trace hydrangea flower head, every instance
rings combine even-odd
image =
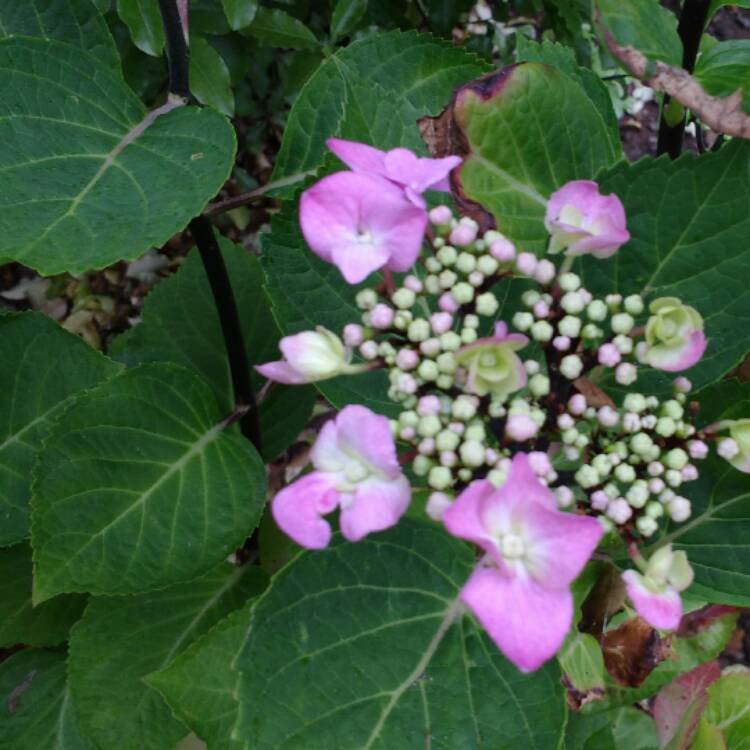
[[[477,340],[473,343],[460,349],[455,356],[456,362],[467,370],[467,390],[481,397],[489,393],[501,399],[525,386],[527,377],[523,364],[516,352],[527,345],[528,339],[525,335],[517,333],[508,333],[507,325],[503,322],[497,322],[493,336]]]
[[[420,252],[428,215],[407,199],[403,191],[391,182],[378,176],[344,171],[325,177],[303,193],[300,202],[300,223],[305,239],[313,251],[324,260],[337,266],[348,283],[360,283],[373,272],[383,267],[396,272],[407,271],[414,263]]]
[[[275,496],[271,506],[274,519],[280,528],[297,543],[308,548],[323,548],[328,545],[331,535],[330,525],[320,517],[340,507],[340,529],[348,540],[356,542],[371,532],[383,530],[396,524],[409,505],[411,494],[409,482],[402,474],[388,420],[364,407],[352,404],[344,408],[335,419],[325,424],[312,450],[312,462],[315,470],[286,487]]]
[[[524,672],[535,670],[556,653],[572,625],[573,605],[570,585],[589,559],[604,531],[595,519],[559,511],[554,493],[541,483],[529,464],[527,455],[519,452],[514,458],[506,481],[498,490],[487,480],[474,481],[443,514],[443,522],[450,533],[473,542],[487,552],[486,563],[476,568],[462,590],[461,596],[503,653]]]
[[[403,189],[407,198],[416,206],[422,209],[426,209],[426,203],[422,195],[426,190],[449,191],[448,176],[450,171],[459,165],[463,159],[454,155],[437,159],[417,157],[412,151],[404,148],[395,148],[386,152],[365,144],[331,137],[326,143],[329,149],[352,170],[360,173],[377,175],[385,178]]]
[[[627,570],[621,575],[628,595],[640,616],[655,628],[673,630],[678,627],[682,616],[682,604],[679,592],[687,588],[693,581],[693,572],[683,551],[673,552],[670,544],[660,548],[652,555],[645,568],[645,573],[641,574],[634,570]]]
[[[545,225],[551,237],[548,251],[553,254],[566,250],[566,255],[578,255],[591,254],[598,258],[607,258],[614,254],[631,237],[626,228],[626,219],[623,205],[616,195],[602,195],[596,182],[585,180],[570,181],[550,196],[546,211]]]
[[[657,369],[671,372],[680,371],[691,367],[699,361],[706,349],[707,341],[703,331],[703,318],[694,308],[684,304],[676,297],[662,297],[651,302],[649,309],[652,314],[646,325],[644,345],[640,349],[640,354],[647,363]]]

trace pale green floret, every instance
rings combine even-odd
[[[667,466],[671,469],[680,470],[688,463],[689,458],[686,452],[680,448],[674,448],[665,455],[663,460],[666,466]]]
[[[675,469],[668,469],[664,475],[664,480],[670,487],[675,488],[679,487],[683,483],[682,475],[680,471]]]
[[[574,273],[564,273],[559,277],[558,282],[562,291],[569,292],[577,290],[581,284],[581,278]]]
[[[575,338],[579,335],[581,328],[581,319],[570,315],[567,315],[559,321],[558,327],[560,334],[571,338]]]
[[[646,482],[642,480],[636,480],[627,491],[625,496],[629,504],[634,508],[639,509],[644,507],[649,498],[649,490]]]
[[[654,442],[648,434],[641,432],[634,435],[630,440],[630,448],[636,453],[642,456],[649,453]]]
[[[598,454],[592,459],[591,463],[592,467],[596,469],[600,476],[603,478],[610,474],[612,466],[608,456],[604,454]]]
[[[656,433],[663,437],[670,437],[676,433],[677,426],[674,420],[669,417],[660,417],[657,422],[655,428]]]
[[[473,473],[472,469],[465,467],[458,470],[458,476],[461,481],[468,482],[473,478]]]
[[[605,296],[605,302],[610,309],[617,309],[622,301],[622,295],[618,294],[610,294]]]
[[[579,448],[584,448],[589,444],[590,440],[589,436],[585,434],[579,434],[575,442],[575,446]]]
[[[395,355],[396,351],[394,346],[389,342],[385,341],[378,344],[378,351],[379,355],[385,357],[391,355]]]
[[[533,339],[542,342],[550,341],[554,333],[553,327],[545,320],[539,320],[532,325],[530,332]]]
[[[506,239],[503,234],[493,229],[485,232],[483,236],[483,240],[488,247],[497,240],[502,239]]]
[[[486,434],[484,426],[482,422],[476,421],[468,425],[463,436],[464,440],[484,441],[486,438]]]
[[[473,314],[469,314],[464,317],[464,327],[469,328],[478,329],[480,322],[478,316]]]
[[[442,352],[436,359],[437,366],[441,373],[444,373],[449,375],[454,373],[457,367],[457,364],[455,360],[455,356],[450,352]]]
[[[476,467],[480,466],[484,463],[485,453],[485,449],[483,444],[477,440],[467,440],[460,445],[459,452],[460,458],[465,465],[471,467]]]
[[[513,315],[512,322],[514,327],[521,331],[526,331],[534,324],[534,318],[532,314],[527,312],[518,312]]]
[[[494,418],[498,418],[502,417],[506,415],[507,411],[504,405],[501,401],[493,400],[490,404],[488,408],[488,412],[490,417]]]
[[[419,454],[414,459],[412,463],[412,468],[416,476],[426,476],[433,465],[433,461],[429,457]]]
[[[395,314],[393,322],[393,326],[399,330],[403,330],[406,329],[413,318],[413,316],[411,312],[407,310],[400,310]]]
[[[626,395],[623,404],[625,410],[636,413],[637,414],[643,412],[647,407],[647,403],[645,397],[639,393],[631,393]]]
[[[644,311],[644,304],[643,299],[640,295],[634,294],[635,295],[630,295],[624,299],[624,307],[627,312],[633,315],[638,315]]]
[[[677,297],[665,297],[654,300],[648,308],[652,314],[647,321],[645,330],[646,356],[649,364],[658,366],[661,361],[670,358],[681,351],[689,340],[693,333],[703,330],[704,323],[700,314],[693,308],[682,303]]]
[[[583,361],[576,355],[567,355],[561,360],[560,367],[560,371],[567,379],[574,380],[580,376],[583,368]]]
[[[573,427],[563,431],[561,434],[561,438],[564,444],[570,445],[574,445],[580,433]]]
[[[442,288],[446,290],[451,289],[455,284],[458,278],[456,273],[451,270],[445,270],[440,273],[439,277],[439,281]]]
[[[525,342],[512,339],[501,341],[485,340],[480,344],[460,350],[455,356],[457,362],[468,371],[468,388],[479,397],[490,394],[500,399],[505,398],[522,386],[524,377],[523,365],[516,352],[525,346]]]
[[[628,313],[619,313],[612,316],[610,324],[614,333],[619,334],[628,334],[633,328],[635,324],[634,318]]]
[[[613,483],[609,483],[604,486],[603,490],[605,493],[611,500],[616,499],[619,495],[619,488]]]
[[[583,338],[591,340],[603,336],[603,330],[594,324],[586,324],[582,329],[582,334]]]
[[[504,484],[507,478],[507,474],[503,471],[499,469],[492,469],[487,475],[487,480],[490,481],[493,486],[498,489]]]
[[[576,472],[574,476],[575,479],[578,484],[585,489],[595,486],[600,483],[601,479],[598,471],[591,466],[583,464]]]
[[[499,307],[499,303],[493,294],[488,292],[478,296],[475,302],[477,312],[481,315],[488,316],[493,316],[497,311]]]
[[[445,266],[451,266],[457,261],[458,253],[454,247],[447,245],[439,249],[437,255],[437,259]]]
[[[568,292],[563,295],[560,301],[560,305],[568,314],[577,314],[583,311],[584,307],[584,300],[581,294],[577,292]]]
[[[439,433],[443,427],[439,417],[432,415],[429,416],[421,417],[416,429],[418,435],[422,437],[433,437]]]
[[[529,389],[534,396],[538,398],[548,395],[550,391],[550,381],[548,377],[538,372],[529,379],[528,384]]]
[[[459,335],[452,331],[448,331],[439,337],[441,348],[447,352],[455,351],[461,347],[461,339]]]
[[[596,322],[601,322],[608,316],[608,310],[604,302],[600,300],[594,300],[587,306],[586,312],[589,319]]]
[[[521,298],[524,305],[528,307],[533,307],[534,304],[540,300],[541,294],[536,290],[528,290],[523,293]]]
[[[463,251],[458,256],[456,260],[456,268],[463,273],[467,275],[476,269],[477,262],[475,256]]]
[[[642,515],[636,519],[636,529],[645,537],[651,537],[658,529],[658,524],[654,519],[646,515]]]
[[[498,261],[490,255],[482,255],[477,262],[477,269],[486,276],[490,276],[494,275],[499,267]]]
[[[371,289],[364,289],[357,293],[355,300],[357,307],[362,310],[370,310],[378,303],[378,297],[375,291]]]
[[[621,354],[630,354],[633,350],[634,345],[633,343],[633,339],[626,335],[622,334],[619,334],[613,338],[613,343]]]
[[[438,277],[434,274],[430,274],[424,278],[424,287],[427,293],[431,295],[437,295],[440,293],[441,289]]]
[[[473,300],[475,291],[471,285],[465,282],[458,282],[453,288],[451,293],[454,299],[459,305],[468,304]]]
[[[474,343],[478,337],[476,329],[472,328],[463,328],[461,332],[461,340],[464,345],[468,345]]]
[[[438,257],[429,257],[425,260],[425,264],[426,268],[430,273],[435,274],[439,274],[443,268],[443,264],[439,258],[440,254],[438,252]]]
[[[443,490],[449,487],[452,482],[452,473],[449,468],[442,466],[433,466],[429,471],[428,482],[429,486],[437,490]]]
[[[460,442],[460,438],[456,433],[451,430],[442,430],[436,437],[436,448],[440,451],[454,451],[458,446]]]
[[[407,336],[411,342],[419,342],[424,341],[430,337],[431,330],[430,329],[430,325],[428,321],[420,318],[412,321],[409,325],[407,331]]]
[[[454,384],[453,376],[446,374],[442,374],[437,377],[436,383],[437,387],[441,389],[446,390],[450,389]]]
[[[426,359],[421,362],[417,370],[420,377],[426,381],[435,381],[439,375],[438,365],[432,360],[428,360]]]
[[[625,463],[621,463],[615,468],[614,473],[616,477],[619,481],[627,484],[633,482],[636,477],[635,471],[631,465]]]
[[[468,396],[461,395],[454,400],[451,409],[452,416],[457,419],[463,421],[467,421],[473,418],[476,414],[477,408],[473,399]]]
[[[409,309],[415,304],[416,296],[414,292],[407,288],[399,288],[392,296],[392,301],[395,306],[403,310]]]
[[[443,247],[446,243],[444,238],[442,237],[435,237],[433,240],[433,246],[437,249],[439,249]]]
[[[663,403],[661,409],[662,414],[675,420],[680,420],[684,414],[684,409],[678,401],[672,399]]]
[[[655,519],[664,516],[664,506],[660,502],[656,501],[651,501],[646,504],[645,511],[646,515]]]
[[[629,452],[626,443],[622,441],[619,441],[611,445],[610,450],[618,455],[623,460],[627,459]]]
[[[399,424],[405,427],[407,426],[414,427],[418,424],[420,417],[415,411],[405,410],[400,413],[398,418]]]

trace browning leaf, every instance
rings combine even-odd
[[[603,654],[606,667],[611,676],[620,684],[627,687],[639,687],[658,664],[670,657],[672,653],[671,643],[672,637],[661,638],[656,630],[641,618],[636,616],[615,629],[604,634],[602,641]]]

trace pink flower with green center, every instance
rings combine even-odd
[[[352,170],[360,173],[378,175],[401,187],[404,191],[407,198],[416,206],[422,209],[426,209],[426,203],[421,194],[428,190],[446,192],[450,190],[448,179],[449,172],[459,165],[463,159],[454,155],[437,159],[417,157],[413,152],[404,148],[395,148],[386,152],[365,144],[336,138],[329,138],[326,142],[329,149]]]
[[[461,590],[461,598],[471,609],[505,656],[524,672],[534,671],[558,651],[572,624],[574,602],[569,587],[591,556],[604,531],[596,519],[558,511],[555,495],[535,476],[525,453],[515,454],[506,482],[497,490],[488,480],[474,481],[443,514],[443,521],[450,534],[474,542],[488,553]]]
[[[339,172],[324,178],[303,193],[300,200],[300,223],[305,239],[313,251],[325,261],[334,264],[350,284],[360,283],[380,267],[401,273],[409,270],[419,255],[427,222],[427,213],[407,199],[402,189],[382,177],[352,172]]]
[[[697,363],[703,355],[707,346],[707,341],[703,329],[704,325],[702,317],[693,307],[684,304],[676,297],[662,297],[651,302],[649,309],[652,314],[648,319],[645,330],[645,341],[639,344],[636,351],[639,356],[652,367],[665,371],[674,372],[688,369]]]
[[[596,182],[584,180],[570,181],[550,196],[546,211],[545,225],[551,236],[548,252],[552,254],[566,250],[565,254],[571,256],[589,254],[599,258],[607,258],[614,254],[631,237],[626,228],[626,219],[623,205],[616,195],[602,195]]]
[[[732,451],[733,455],[726,459],[736,468],[744,473],[750,473],[750,418],[744,418],[735,420],[723,420],[716,425],[716,430],[721,430],[728,429],[730,437],[736,447],[736,451]]]
[[[358,405],[344,407],[335,419],[325,424],[311,452],[314,471],[298,479],[275,496],[271,506],[273,517],[280,528],[297,543],[305,547],[319,549],[327,546],[331,536],[330,524],[321,517],[340,508],[339,526],[344,537],[355,542],[372,532],[384,530],[396,524],[408,507],[411,496],[411,488],[400,467],[388,419]]]

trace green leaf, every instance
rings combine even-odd
[[[571,634],[558,655],[560,665],[571,686],[575,691],[584,695],[595,695],[603,693],[605,684],[605,667],[601,648],[597,640],[591,635],[587,633],[576,632]]]
[[[735,6],[739,8],[750,8],[750,0],[711,0],[707,17],[708,21],[721,7],[728,5]]]
[[[132,41],[140,50],[149,55],[159,57],[164,49],[164,31],[158,4],[152,0],[117,0],[117,12],[121,19],[128,27]]]
[[[145,680],[149,674],[162,669],[226,615],[263,590],[267,578],[256,566],[236,567],[222,562],[220,567],[202,578],[155,592],[133,596],[95,598],[91,601],[82,619],[72,630],[68,671],[71,691],[83,730],[98,747],[122,750],[164,750],[173,746],[188,730],[175,718],[162,698]],[[210,671],[197,678],[198,684],[210,676]]]
[[[15,0],[0,0],[0,39],[15,35],[54,39],[76,45],[89,52],[102,64],[119,72],[120,68],[120,60],[116,45],[105,20],[91,0],[26,0],[22,3]]]
[[[609,711],[590,714],[571,712],[566,729],[565,750],[657,750],[659,743],[654,722],[650,715],[642,710],[628,706]]]
[[[92,746],[81,733],[66,681],[66,655],[64,651],[31,650],[27,649],[12,655],[0,664],[0,748],[11,750],[92,750]]]
[[[333,11],[331,22],[331,35],[333,42],[341,38],[348,35],[355,27],[367,10],[368,4],[368,0],[338,0]]]
[[[202,104],[214,107],[224,114],[230,117],[234,115],[234,96],[232,91],[229,70],[223,59],[210,43],[200,36],[192,35],[190,41],[190,85],[192,93]]]
[[[93,349],[80,338],[66,331],[49,317],[37,312],[0,315],[0,343],[4,352],[12,352],[12,356],[0,357],[0,389],[4,395],[0,405],[0,546],[9,545],[26,538],[29,532],[31,473],[36,456],[52,423],[63,407],[73,395],[116,374],[121,368]]]
[[[714,381],[733,367],[750,348],[750,289],[745,280],[750,254],[746,239],[750,230],[750,145],[737,140],[718,152],[701,156],[686,154],[674,161],[665,158],[654,160],[646,158],[632,165],[622,163],[598,177],[602,193],[615,193],[624,203],[631,240],[609,260],[586,259],[582,266],[586,287],[595,293],[644,293],[650,297],[676,296],[697,309],[704,318],[708,347],[701,361],[686,372],[696,389]],[[639,375],[642,390],[668,390],[674,376],[662,373]]]
[[[677,31],[677,18],[675,14],[660,5],[658,0],[594,0],[595,9],[600,15],[601,21],[619,45],[634,47],[651,60],[660,60],[675,66],[682,66],[682,44]]]
[[[267,279],[266,287],[272,302],[274,315],[280,327],[287,335],[314,328],[320,324],[340,335],[346,323],[359,321],[361,313],[354,304],[354,295],[362,286],[351,286],[344,281],[336,267],[319,259],[307,248],[298,226],[296,211],[291,204],[272,219],[272,232],[262,237],[262,260]],[[382,414],[396,415],[399,407],[387,397],[388,383],[386,373],[380,370],[318,382],[316,386],[335,407],[340,408],[349,403],[363,403]]]
[[[695,67],[694,76],[708,93],[714,96],[726,97],[732,94],[738,89],[742,89],[743,99],[743,107],[746,112],[750,112],[750,39],[736,39],[717,43],[709,50],[701,54]]]
[[[485,72],[489,68],[476,57],[431,36],[397,31],[368,37],[347,46],[325,61],[307,82],[293,105],[275,166],[272,179],[277,179],[320,167],[327,154],[325,139],[334,136],[353,138],[357,133],[347,126],[352,116],[350,101],[355,88],[355,117],[359,119],[363,100],[369,112],[377,111],[379,95],[366,97],[367,87],[375,84],[389,95],[411,116],[437,115],[448,102],[455,87]],[[388,122],[393,110],[389,106],[371,144],[381,148],[418,144],[422,152],[427,153],[420,141],[415,120],[411,121],[409,141],[399,142],[389,129]]]
[[[239,673],[233,664],[244,644],[250,631],[254,601],[250,600],[243,608],[232,613],[170,663],[163,669],[148,676],[147,683],[161,693],[176,715],[207,743],[209,750],[241,750],[242,742],[231,738],[231,732],[236,722],[239,706],[237,692]]]
[[[264,468],[252,445],[240,435],[236,424],[227,426],[208,385],[188,370],[171,364],[144,364],[81,395],[56,423],[39,458],[34,481],[32,540],[35,564],[34,599],[36,603],[62,592],[85,591],[102,594],[142,591],[196,577],[220,561],[241,543],[258,522],[264,499]]]
[[[197,372],[212,388],[221,410],[227,414],[234,408],[232,382],[220,321],[206,273],[197,250],[192,250],[178,272],[158,284],[146,299],[140,323],[115,341],[111,349],[114,358],[130,366],[146,362],[172,362],[186,366]],[[238,308],[248,360],[251,365],[279,358],[278,332],[263,285],[263,272],[256,256],[223,237],[218,237]],[[275,386],[260,408],[264,458],[273,461],[297,436],[312,412],[315,389],[310,386]]]
[[[262,45],[268,46],[296,49],[304,49],[318,46],[318,41],[314,33],[299,20],[279,9],[269,9],[260,6],[253,21],[242,30],[243,35],[255,37]]]
[[[236,664],[240,671],[240,719],[233,736],[254,750],[343,748],[361,750],[430,747],[434,750],[517,748],[547,750],[560,746],[566,711],[555,662],[525,676],[503,658],[484,632],[465,614],[457,595],[475,563],[472,549],[434,526],[403,520],[397,528],[354,545],[338,539],[324,551],[303,554],[276,575],[269,590],[257,602],[247,643]]]
[[[750,745],[750,674],[742,672],[733,674],[726,674],[708,687],[709,701],[702,718],[719,730],[718,736],[722,737],[727,750],[746,750]],[[703,744],[700,750],[708,750],[716,745]]]
[[[82,613],[87,597],[78,595],[65,595],[57,597],[32,608],[32,557],[30,548],[27,543],[22,543],[0,551],[0,648],[7,648],[19,644],[34,646],[55,646],[67,639],[68,631]]]
[[[474,3],[470,0],[425,0],[424,6],[426,8],[431,27],[438,33],[449,37],[454,26],[460,23],[460,18],[461,14],[469,11]]]
[[[548,237],[543,221],[546,204],[550,194],[570,180],[590,179],[601,169],[614,163],[622,155],[619,146],[613,143],[610,126],[584,90],[568,75],[548,65],[531,62],[504,69],[492,76],[468,84],[459,89],[453,103],[453,119],[467,145],[468,153],[458,173],[462,194],[491,212],[507,236],[527,249],[542,253],[546,248]]]
[[[203,208],[225,181],[233,164],[235,137],[228,120],[211,109],[180,107],[162,115],[146,114],[142,104],[120,77],[82,50],[60,42],[39,39],[15,38],[0,41],[0,82],[4,91],[0,112],[0,151],[5,189],[0,207],[0,255],[29,265],[42,273],[77,272],[105,266],[123,258],[133,259],[154,245],[160,246]]]
[[[239,30],[250,24],[254,19],[258,10],[258,0],[221,0],[227,20],[232,30]]]

